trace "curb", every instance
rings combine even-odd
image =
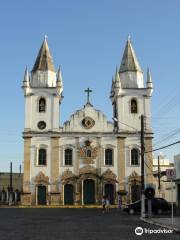
[[[166,228],[172,230],[177,233],[180,234],[180,228],[173,227],[168,225],[166,225],[156,222],[152,220],[147,220],[140,217],[140,220],[146,223],[147,223],[161,227]]]
[[[51,208],[68,209],[102,209],[102,206],[100,205],[81,205],[77,206],[73,205],[36,205],[38,206],[34,205],[25,205],[13,206],[9,206],[3,205],[5,206],[0,206],[0,209],[3,208],[30,208],[28,209],[33,208],[42,208],[46,209]],[[117,208],[117,206],[115,205],[111,205],[111,209]]]

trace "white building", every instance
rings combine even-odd
[[[170,162],[170,160],[166,158],[162,155],[160,155],[159,158],[159,163],[160,181],[160,187],[159,189],[158,172],[158,159],[156,158],[153,159],[153,182],[155,186],[155,193],[156,197],[161,197],[165,199],[169,202],[174,201],[172,202],[176,202],[176,195],[175,184],[173,181],[173,193],[172,190],[172,186],[171,182],[167,180],[166,171],[168,169],[174,169],[174,164]]]
[[[178,154],[174,156],[175,167],[176,171],[176,203],[179,208],[180,206],[180,154]]]
[[[78,110],[60,127],[62,96],[63,86],[61,73],[61,69],[56,73],[46,38],[42,45],[30,75],[26,68],[23,84],[25,103],[25,125],[23,134],[24,142],[24,174],[22,204],[46,204],[47,202],[51,204],[91,204],[100,203],[103,194],[109,194],[112,203],[116,202],[117,191],[128,192],[124,200],[134,201],[138,199],[140,195],[140,179],[141,171],[140,148],[140,135],[141,125],[140,116],[144,115],[146,120],[145,139],[145,150],[150,152],[146,156],[145,160],[149,163],[150,167],[145,167],[145,184],[152,184],[153,180],[152,173],[152,139],[153,135],[151,125],[151,97],[153,90],[151,75],[148,69],[147,82],[144,86],[143,73],[137,59],[130,40],[128,38],[120,67],[116,71],[115,76],[112,81],[110,96],[112,102],[114,122],[109,122],[104,114],[100,111],[95,109],[88,97],[87,101],[82,109]],[[89,95],[89,88],[87,92]]]

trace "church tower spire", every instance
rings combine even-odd
[[[29,73],[27,67],[26,67],[24,75],[23,83],[22,87],[24,91],[24,95],[27,95],[29,93],[30,85],[30,80]]]
[[[149,68],[147,70],[147,84],[146,82],[147,92],[148,96],[151,96],[153,91],[153,84],[151,74]]]
[[[56,75],[52,57],[50,52],[47,40],[47,37],[45,36],[44,40],[41,46],[38,54],[34,65],[32,71],[32,79],[31,86],[34,87],[56,87]]]
[[[122,59],[119,71],[122,87],[123,88],[144,88],[143,77],[143,73],[141,69],[140,65],[137,58],[131,42],[130,37],[128,37]]]
[[[137,71],[142,72],[140,65],[135,54],[135,52],[132,46],[130,37],[128,37],[128,40],[127,40],[123,56],[121,63],[119,72],[122,73],[122,72],[131,71]]]
[[[46,35],[42,44],[37,57],[33,68],[32,71],[33,72],[35,72],[39,70],[44,71],[45,71],[49,70],[53,72],[55,71],[53,62],[51,54],[48,46],[47,38]]]
[[[57,74],[57,77],[56,86],[58,94],[61,95],[61,94],[63,90],[63,85],[62,78],[61,67],[59,66]]]

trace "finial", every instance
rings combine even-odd
[[[115,81],[118,81],[119,79],[118,67],[116,66],[115,79]]]
[[[61,82],[62,84],[62,78],[61,67],[59,66],[57,74],[57,82]]]
[[[89,87],[85,90],[83,91],[87,93],[87,104],[90,104],[90,99],[89,101],[90,97],[90,94],[92,91]]]
[[[152,83],[152,79],[151,74],[149,67],[147,69],[147,83]]]
[[[131,37],[129,33],[128,38],[128,42],[132,41],[131,40]]]
[[[48,37],[45,33],[44,38],[45,42],[46,41]]]
[[[28,82],[29,80],[29,75],[27,66],[26,65],[24,76],[24,82]]]

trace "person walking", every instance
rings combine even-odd
[[[106,196],[103,196],[102,201],[103,214],[104,212],[105,214],[106,204]]]
[[[110,197],[108,196],[106,196],[106,211],[109,212],[110,208]]]
[[[122,207],[122,198],[119,192],[118,195],[118,209],[120,210]]]

